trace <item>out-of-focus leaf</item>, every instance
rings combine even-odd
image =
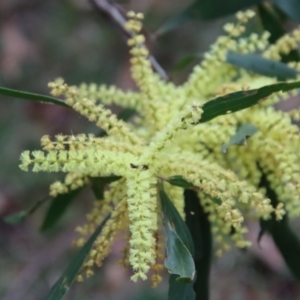
[[[300,259],[299,255],[300,251],[300,244],[299,239],[292,230],[289,225],[287,218],[280,221],[274,221],[274,223],[270,230],[270,232],[275,243],[275,244],[283,257],[287,265],[294,276],[300,281]]]
[[[43,223],[41,227],[41,231],[46,231],[53,227],[57,222],[63,215],[68,207],[73,201],[79,193],[83,188],[79,188],[75,190],[73,190],[65,194],[61,194],[53,198],[49,207],[46,213]]]
[[[233,14],[239,11],[255,5],[262,2],[264,0],[229,0],[225,1],[221,0],[197,0],[189,7],[190,15],[194,18],[201,18],[206,20],[211,19],[223,17],[228,15]]]
[[[101,232],[103,228],[110,216],[109,214],[105,219],[97,228],[85,244],[71,262],[67,269],[51,289],[45,300],[59,300],[63,298],[70,288],[70,287],[75,280],[77,275],[89,254],[91,250],[96,239]]]
[[[205,300],[209,300],[209,282],[210,268],[212,247],[212,243],[211,226],[208,218],[208,214],[204,210],[200,202],[196,192],[192,190],[184,190],[185,207],[186,223],[192,236],[195,251],[194,255],[194,259],[196,268],[196,279],[194,285],[194,290],[196,293],[198,299]]]
[[[286,214],[281,221],[277,221],[273,213],[271,220],[260,220],[261,230],[258,237],[258,242],[262,237],[265,232],[268,232],[272,237],[276,246],[281,254],[291,272],[297,280],[300,280],[300,243],[299,239],[289,226],[288,218]],[[267,196],[271,199],[272,206],[275,207],[278,205],[279,201],[275,192],[270,186],[270,184],[265,174],[263,173],[260,184],[260,187],[265,187]]]
[[[298,23],[300,23],[300,1],[298,0],[275,0],[275,2],[279,8],[283,11],[291,18]]]
[[[264,2],[257,6],[258,15],[265,30],[271,33],[269,39],[269,43],[273,44],[280,38],[287,33],[283,25],[284,21],[285,21],[281,11],[276,6],[271,4],[272,3]],[[281,61],[285,63],[292,61],[300,61],[300,56],[298,50],[294,49],[289,52],[288,54],[280,53]]]
[[[177,62],[173,69],[173,72],[177,72],[182,70],[192,63],[194,62],[202,56],[203,55],[197,54],[193,54],[186,56]]]
[[[233,65],[255,73],[270,77],[275,77],[279,80],[286,80],[296,78],[299,73],[298,71],[286,65],[285,63],[268,59],[265,58],[258,54],[241,54],[233,52],[228,52],[227,57],[227,62]]]
[[[258,10],[258,14],[262,23],[263,27],[266,31],[270,32],[269,43],[273,44],[280,38],[287,33],[283,25],[285,21],[285,14],[276,7],[277,6],[267,2],[263,2],[257,6]],[[292,61],[300,61],[300,56],[298,50],[294,49],[289,52],[288,54],[280,53],[282,63],[286,63]]]
[[[222,201],[220,199],[212,197],[211,200],[212,201],[216,204],[219,205],[223,204],[222,203]]]
[[[172,202],[169,197],[164,190],[162,184],[160,184],[159,191],[160,198],[161,202],[163,215],[164,217],[164,221],[169,222],[170,222],[183,243],[191,253],[193,256],[194,250],[193,241],[190,233],[189,230]]]
[[[192,257],[193,249],[193,242],[190,234],[186,225],[166,193],[163,188],[163,184],[160,184],[159,191],[161,201],[163,216],[163,220],[166,233],[166,243],[167,257],[164,264],[171,274],[179,275],[178,280],[181,284],[191,282],[194,278],[195,269],[194,262]]]
[[[165,23],[156,33],[156,35],[161,35],[165,33],[175,29],[186,22],[192,20],[198,19],[203,20],[207,20],[226,16],[234,13],[238,11],[262,2],[264,0],[226,0],[228,1],[220,0],[197,0],[189,6],[184,10],[176,16]]]
[[[17,98],[34,101],[48,103],[50,103],[67,107],[69,107],[65,102],[57,98],[56,98],[49,96],[32,93],[21,91],[11,89],[0,87],[0,95],[8,96],[10,97]]]
[[[122,110],[117,116],[117,117],[119,120],[128,121],[132,116],[136,114],[136,110],[130,108],[126,108]]]
[[[26,210],[25,210],[14,213],[7,216],[3,219],[6,223],[12,224],[16,224],[20,223],[24,221],[28,215]]]
[[[103,199],[105,186],[108,184],[118,180],[122,178],[119,176],[110,176],[108,177],[103,177],[91,178],[92,185],[92,189],[96,198],[99,200]]]
[[[47,196],[39,200],[30,207],[28,209],[24,210],[11,214],[4,218],[5,223],[16,224],[23,222],[27,217],[33,213],[44,203],[50,199],[51,198]]]
[[[193,19],[194,18],[191,14],[190,11],[191,7],[188,7],[183,11],[163,24],[155,33],[155,36],[159,37],[169,32],[174,30],[185,23]]]
[[[46,231],[53,227],[66,211],[68,207],[75,199],[79,193],[83,188],[78,188],[67,193],[59,195],[53,198],[50,206],[47,211],[45,216],[44,221],[41,227],[41,231]],[[96,198],[99,199],[103,199],[103,194],[105,185],[118,180],[122,177],[116,176],[110,176],[108,177],[91,178],[92,186],[91,186]]]
[[[258,131],[258,128],[252,124],[248,123],[244,123],[238,128],[236,132],[231,138],[228,144],[223,145],[222,148],[222,152],[225,153],[226,153],[229,146],[234,144],[239,145],[247,145],[247,139],[253,135]]]
[[[220,115],[231,113],[250,107],[262,101],[267,97],[276,92],[292,90],[300,87],[300,81],[294,81],[296,82],[287,83],[283,82],[265,86],[261,88],[257,89],[250,90],[244,91],[240,91],[221,96],[214,99],[205,103],[202,107],[203,111],[200,121],[193,125],[206,122]]]
[[[269,40],[272,44],[275,42],[282,36],[286,33],[279,15],[277,13],[274,8],[274,6],[267,2],[264,2],[258,5],[257,4],[258,13],[263,26],[266,31],[270,32],[271,36],[270,34]]]
[[[180,187],[187,189],[193,187],[193,185],[187,181],[180,175],[174,175],[174,176],[167,178],[166,181],[172,185]]]
[[[168,300],[192,300],[196,299],[196,295],[193,289],[193,282],[183,284],[180,282],[178,282],[178,275],[171,274],[169,278]]]
[[[179,275],[177,279],[180,283],[187,283],[191,282],[194,278],[195,272],[195,267],[193,259],[191,254],[180,238],[172,225],[169,220],[164,220],[164,224],[166,232],[166,242],[167,258],[165,259],[164,266],[168,269],[169,273]]]

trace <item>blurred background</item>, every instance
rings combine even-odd
[[[77,250],[72,247],[72,242],[76,236],[74,228],[85,221],[85,215],[91,207],[93,195],[88,187],[69,206],[65,214],[48,230],[40,230],[50,204],[48,200],[19,224],[9,224],[2,219],[12,213],[25,210],[47,195],[49,185],[55,180],[64,178],[62,174],[39,174],[22,172],[18,167],[20,153],[26,149],[40,149],[39,140],[44,135],[90,133],[97,133],[97,128],[75,112],[67,108],[0,96],[0,299],[11,300],[42,300],[65,269]],[[47,83],[58,77],[62,77],[70,84],[89,82],[112,84],[124,89],[135,89],[130,77],[128,48],[122,31],[109,16],[87,0],[0,0],[0,86],[48,95]],[[131,10],[145,13],[145,32],[149,49],[173,82],[180,83],[185,80],[193,65],[201,61],[202,55],[222,31],[222,26],[231,19],[238,1],[199,1],[119,0],[115,6],[121,13]],[[249,238],[254,242],[254,247],[245,252],[234,250],[220,258],[215,257],[211,274],[211,300],[225,299],[238,300],[300,299],[300,286],[290,275],[270,238],[264,236],[259,247],[256,242],[259,226],[255,224],[250,224]],[[121,237],[114,247],[112,253],[95,275],[83,283],[74,284],[65,299],[116,299],[166,299],[168,275],[157,289],[152,289],[150,283],[134,284],[129,281],[129,273],[116,263],[122,244]],[[292,15],[282,6],[266,1],[240,1],[239,8],[254,7],[259,15],[254,23],[255,30],[267,29],[272,32],[274,40],[297,26],[298,16]],[[296,231],[300,231],[300,224],[297,220],[292,223]],[[205,2],[209,4],[210,10],[205,6]]]

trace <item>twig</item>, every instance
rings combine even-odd
[[[114,1],[104,0],[90,0],[91,3],[95,6],[97,10],[106,15],[118,26],[127,37],[131,37],[131,34],[124,29],[124,26],[127,20],[121,12],[113,2]],[[154,56],[150,54],[149,57],[151,63],[153,68],[161,77],[163,79],[167,81],[169,79],[168,76],[164,70],[157,61]]]

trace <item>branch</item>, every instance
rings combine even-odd
[[[111,19],[122,31],[129,39],[132,35],[124,29],[124,26],[126,22],[127,21],[125,17],[113,2],[114,1],[106,0],[90,0],[90,1],[93,5],[99,12],[103,14],[103,13]],[[157,61],[153,55],[149,54],[149,58],[152,66],[155,71],[159,74],[161,78],[167,81],[168,80],[168,76],[164,70]]]

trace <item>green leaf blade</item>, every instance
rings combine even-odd
[[[78,195],[83,189],[83,187],[77,189],[67,192],[69,193],[61,194],[53,198],[49,207],[46,213],[41,229],[42,232],[45,232],[52,228],[61,218],[68,208]],[[91,182],[91,187],[95,197],[99,200],[103,199],[103,195],[106,185],[113,182],[121,179],[121,176],[108,176],[106,177],[94,177],[90,178]]]
[[[298,23],[300,23],[300,4],[299,0],[275,0],[276,5],[283,11],[291,18]]]
[[[194,279],[195,271],[195,267],[192,255],[193,251],[193,242],[190,234],[186,225],[180,216],[178,212],[165,192],[161,183],[159,191],[162,207],[164,224],[166,233],[166,243],[167,257],[165,260],[165,265],[171,274],[179,275],[178,279],[182,284],[190,282]]]
[[[96,199],[100,200],[104,199],[104,192],[106,185],[119,180],[122,178],[119,176],[108,176],[106,177],[95,177],[91,178],[91,187]]]
[[[193,254],[194,250],[193,241],[190,233],[185,223],[179,214],[177,210],[172,202],[164,190],[162,184],[161,184],[159,189],[159,193],[161,201],[162,209],[164,217],[164,219],[174,225],[174,227],[178,235],[182,241],[189,251]]]
[[[32,214],[43,204],[51,198],[48,196],[45,197],[35,202],[32,206],[25,210],[20,211],[9,215],[4,218],[4,220],[6,223],[13,224],[17,224],[23,222],[28,216]]]
[[[92,235],[71,262],[67,269],[51,289],[45,300],[61,300],[67,292],[72,284],[75,280],[80,270],[92,248],[95,241],[98,236],[101,232],[103,228],[110,216],[109,214],[105,219],[96,229]]]
[[[2,87],[0,87],[0,95],[7,96],[11,97],[16,98],[34,101],[48,103],[54,104],[62,106],[69,107],[65,102],[57,98],[56,98],[49,96],[33,93],[26,92]]]
[[[9,215],[3,218],[4,222],[8,223],[9,224],[18,224],[22,222],[26,219],[27,215],[28,215],[26,210],[22,210],[22,211],[17,212]]]
[[[199,54],[191,54],[189,55],[184,57],[177,62],[172,70],[173,72],[177,72],[182,70],[184,69],[193,63],[203,55]]]
[[[133,116],[137,113],[136,110],[135,110],[131,108],[126,108],[122,110],[117,116],[118,119],[123,121],[127,121]]]
[[[192,190],[185,190],[184,193],[185,205],[186,223],[190,231],[193,240],[195,251],[194,258],[196,270],[196,279],[194,285],[194,290],[197,296],[197,299],[208,300],[209,298],[209,285],[210,269],[212,253],[212,237],[211,226],[208,214],[204,210],[201,204],[196,192]]]
[[[216,117],[222,115],[232,113],[248,108],[257,104],[264,99],[269,96],[276,92],[284,91],[288,91],[293,89],[300,88],[300,81],[296,81],[288,83],[282,82],[270,85],[265,86],[261,88],[244,91],[240,91],[228,94],[227,95],[218,97],[207,102],[202,106],[203,111],[200,121],[194,124],[195,125],[201,123],[207,122]]]
[[[259,15],[260,21],[262,22],[263,28],[271,34],[269,38],[269,42],[272,44],[276,42],[280,37],[287,33],[283,25],[283,21],[280,17],[275,8],[273,5],[267,2],[263,2],[257,6],[257,8]]]
[[[231,138],[228,144],[223,145],[222,148],[222,152],[225,153],[226,153],[230,145],[242,145],[246,146],[247,144],[247,139],[254,135],[258,130],[258,128],[252,124],[248,123],[244,123],[238,128],[236,132]]]
[[[75,190],[73,190],[65,194],[61,194],[53,198],[52,199],[51,203],[46,213],[43,223],[41,227],[41,231],[43,232],[47,231],[55,225],[63,215],[66,211],[68,207],[75,199],[79,193],[82,189],[83,188],[79,188]]]
[[[264,76],[271,77],[275,77],[279,80],[282,81],[296,78],[299,73],[298,71],[286,65],[285,63],[268,59],[265,58],[258,54],[242,54],[230,51],[227,54],[226,61],[231,64],[235,66]]]
[[[171,274],[169,279],[169,283],[168,300],[194,300],[196,299],[196,295],[193,289],[193,282],[188,283],[184,284],[178,282],[178,276]]]
[[[200,18],[206,20],[208,20],[222,17],[233,14],[239,11],[247,8],[262,2],[264,0],[243,0],[245,1],[237,0],[229,0],[225,1],[221,0],[196,0],[190,8],[190,15],[196,18]]]
[[[183,243],[170,222],[166,221],[165,223],[165,227],[167,239],[167,246],[166,244],[167,252],[167,257],[164,263],[165,267],[169,270],[169,273],[179,275],[177,281],[183,283],[187,283],[192,281],[194,277],[195,273],[195,267],[191,253],[189,252],[187,248]]]
[[[300,242],[299,238],[293,231],[290,227],[289,224],[287,215],[284,216],[282,220],[278,221],[273,214],[271,220],[260,220],[261,228],[261,232],[259,233],[258,240],[259,241],[264,233],[267,232],[271,235],[276,246],[285,261],[286,264],[291,272],[297,280],[300,280]],[[271,199],[271,203],[274,208],[278,205],[279,201],[275,192],[271,187],[266,175],[267,174],[262,173],[262,179],[261,177],[260,187],[265,187],[267,196]]]
[[[182,176],[178,175],[174,175],[174,176],[167,178],[166,181],[170,184],[174,186],[181,187],[187,189],[193,187],[193,185],[189,182],[185,180]]]
[[[243,0],[245,1],[237,0],[226,0],[228,1],[220,0],[197,0],[189,6],[180,13],[162,25],[156,33],[156,35],[161,35],[166,33],[177,28],[182,25],[188,21],[193,20],[209,20],[226,16],[234,13],[238,11],[262,2],[264,0]]]
[[[290,227],[287,220],[276,221],[272,226],[271,233],[274,242],[286,263],[288,267],[296,279],[300,281],[300,243],[299,239]]]

